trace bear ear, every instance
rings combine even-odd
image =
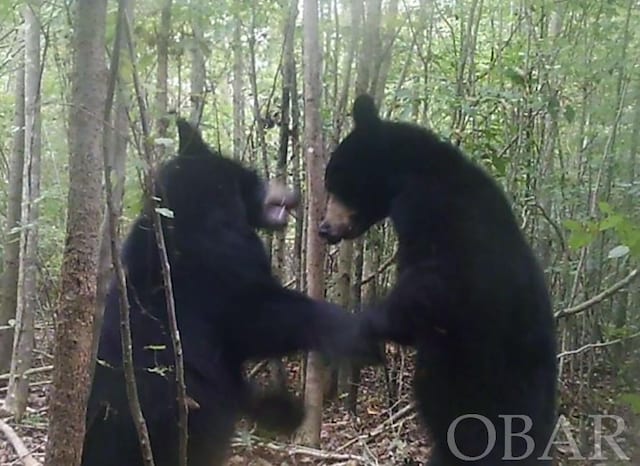
[[[209,152],[208,148],[197,128],[183,118],[178,118],[176,122],[178,128],[179,144],[179,155],[194,155],[205,154]]]
[[[372,97],[367,94],[360,94],[354,102],[352,113],[354,121],[355,127],[360,128],[370,127],[373,126],[380,121],[378,110]]]

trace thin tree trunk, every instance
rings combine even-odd
[[[292,71],[291,78],[291,97],[290,101],[291,111],[291,126],[290,130],[292,161],[292,169],[293,187],[296,192],[302,193],[302,184],[303,162],[301,155],[300,130],[300,111],[295,56],[293,55],[287,55],[287,66],[290,66]],[[293,266],[296,276],[295,288],[301,290],[305,281],[305,272],[303,246],[305,219],[305,204],[301,202],[296,209],[294,232],[294,243],[293,247],[294,261]],[[295,23],[298,15],[297,0],[291,0],[291,7],[292,10],[291,17]],[[295,43],[295,37],[291,38]]]
[[[24,56],[16,72],[13,145],[9,167],[9,177],[7,199],[7,207],[3,261],[2,294],[0,304],[0,355],[0,373],[6,373],[10,370],[13,344],[14,330],[9,324],[16,316],[18,288],[20,245],[20,228],[23,181],[23,171],[25,151],[25,67]]]
[[[254,125],[256,132],[257,140],[258,144],[265,177],[269,178],[268,156],[264,124],[263,119],[268,115],[262,115],[260,110],[259,93],[257,82],[256,59],[255,53],[256,35],[256,4],[252,4],[252,13],[251,32],[249,38],[249,46],[250,66],[249,75],[253,100]]]
[[[286,183],[290,134],[290,122],[291,94],[293,85],[293,75],[295,74],[294,49],[294,43],[295,23],[297,15],[297,4],[293,8],[289,5],[284,8],[285,12],[284,37],[284,65],[282,69],[281,114],[278,158],[276,168],[276,179],[283,183]],[[286,278],[285,261],[285,231],[275,234],[273,261],[274,267],[280,279],[283,280]]]
[[[543,148],[541,158],[540,170],[537,181],[540,203],[545,212],[551,215],[553,207],[553,192],[550,188],[550,177],[554,177],[554,169],[556,153],[556,146],[558,135],[558,112],[548,111],[544,118]],[[552,248],[552,232],[548,221],[543,221],[540,225],[540,229],[537,235],[538,239],[539,256],[544,270],[551,266]],[[557,80],[553,74],[555,69],[555,59],[549,63],[543,63],[546,75],[549,92],[549,100],[558,98]],[[562,28],[562,14],[558,11],[552,11],[548,35],[551,40],[556,40],[560,35]]]
[[[242,26],[240,16],[238,12],[241,7],[241,1],[235,1],[233,10],[237,12],[234,18],[234,23],[233,42],[232,46],[233,50],[233,80],[232,84],[233,92],[233,155],[236,160],[242,159],[245,147],[245,107],[243,91],[244,81],[244,65],[242,43]]]
[[[4,408],[20,420],[26,408],[28,393],[28,377],[24,374],[31,366],[34,343],[34,322],[38,301],[37,277],[38,273],[37,256],[39,211],[37,202],[40,195],[41,122],[40,79],[41,75],[40,52],[40,23],[38,18],[39,2],[30,2],[24,6],[25,32],[25,155],[21,218],[24,226],[21,233],[21,246],[16,320],[13,352],[9,385]]]
[[[163,0],[159,28],[157,38],[157,66],[156,83],[155,104],[153,112],[153,117],[155,117],[156,132],[157,138],[166,138],[169,122],[167,117],[168,109],[168,69],[169,43],[171,28],[171,16],[172,0]],[[158,157],[162,158],[165,151],[165,145],[158,145],[157,148]],[[129,18],[130,23],[132,18]]]
[[[119,220],[123,211],[123,200],[126,177],[126,166],[129,126],[129,100],[125,90],[130,81],[129,77],[123,72],[123,68],[120,64],[117,71],[116,104],[114,114],[112,131],[109,122],[104,125],[103,138],[107,138],[105,147],[110,171],[112,175],[113,191],[113,204],[114,214]],[[96,308],[93,337],[92,366],[93,371],[101,330],[106,296],[110,280],[113,275],[113,261],[111,255],[109,225],[109,214],[105,209],[102,219],[100,237]],[[120,28],[120,35],[115,46],[119,48],[119,60],[126,60],[127,51],[124,33]],[[126,0],[126,16],[132,21],[133,9],[133,0]]]
[[[319,46],[318,4],[317,0],[304,0],[303,15],[304,37],[305,122],[304,135],[307,166],[308,218],[307,231],[307,274],[308,294],[315,299],[324,299],[324,278],[325,248],[317,232],[317,226],[321,220],[324,203],[323,177],[324,165],[322,132],[322,123],[320,111],[321,95],[321,56]],[[325,368],[319,353],[311,352],[308,356],[305,386],[305,402],[307,414],[300,431],[300,439],[304,444],[318,446],[320,442],[323,396],[323,380]]]
[[[193,37],[190,50],[191,54],[191,69],[190,92],[190,99],[191,105],[190,120],[193,124],[198,125],[201,119],[205,101],[205,80],[206,76],[205,63],[205,58],[203,52],[203,44],[204,40],[201,21],[201,17],[197,17],[197,11],[193,18],[192,16],[191,22]]]
[[[102,209],[102,178],[103,122],[101,116],[104,112],[106,87],[104,55],[105,43],[106,0],[85,0],[77,5],[74,39],[74,61],[72,103],[70,119],[70,138],[69,184],[67,229],[61,274],[61,291],[56,320],[55,365],[49,411],[49,428],[46,461],[47,466],[70,466],[79,464],[81,457],[87,399],[90,385],[90,367],[92,352],[92,331],[97,292],[98,255]]]

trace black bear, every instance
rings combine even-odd
[[[184,120],[178,120],[179,154],[164,164],[158,172],[155,197],[160,198],[163,227],[169,258],[177,318],[183,346],[186,386],[190,401],[188,457],[190,466],[211,466],[223,463],[236,418],[242,414],[257,417],[276,428],[288,430],[296,428],[303,414],[299,404],[278,393],[259,393],[243,378],[243,365],[248,359],[278,356],[299,350],[316,349],[330,355],[348,351],[354,340],[356,321],[345,312],[327,303],[313,301],[301,293],[283,288],[272,274],[268,257],[255,229],[281,227],[286,223],[287,211],[297,202],[296,195],[280,186],[267,185],[252,171],[210,149],[197,130]],[[169,332],[160,262],[150,214],[157,205],[150,201],[133,225],[123,245],[121,256],[126,271],[133,345],[133,356],[141,405],[148,427],[156,466],[174,466],[178,464],[178,421],[173,351]],[[142,458],[127,399],[122,368],[119,296],[116,284],[112,283],[108,294],[99,346],[98,359],[87,411],[87,425],[82,464],[86,466],[143,466]]]
[[[318,232],[331,243],[360,236],[375,223],[389,217],[398,235],[398,281],[386,298],[361,314],[360,329],[367,338],[392,341],[417,348],[413,387],[418,409],[433,438],[434,447],[429,466],[508,464],[519,458],[518,465],[541,465],[550,463],[545,452],[555,425],[556,391],[556,351],[554,323],[547,287],[539,264],[521,232],[506,197],[493,179],[456,147],[426,129],[407,123],[382,120],[371,97],[363,94],[356,99],[352,113],[355,127],[334,150],[326,168],[325,185],[329,195],[326,214]]]

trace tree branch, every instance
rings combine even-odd
[[[559,360],[567,356],[579,354],[590,349],[606,347],[621,343],[635,338],[640,337],[640,332],[636,333],[626,337],[613,340],[605,342],[593,343],[585,345],[575,350],[571,350],[560,353],[556,356]]]
[[[23,466],[41,466],[41,463],[35,459],[14,430],[7,424],[0,419],[0,430],[5,436],[7,440],[11,445],[18,456]]]
[[[603,301],[636,279],[638,275],[638,269],[634,269],[626,277],[605,290],[584,302],[569,308],[556,312],[554,316],[557,320],[563,318],[583,312],[586,310]]]
[[[253,444],[267,449],[286,453],[290,456],[301,455],[317,459],[337,461],[354,461],[358,464],[368,465],[373,463],[365,458],[357,455],[345,453],[338,453],[326,451],[314,448],[297,445],[290,445],[271,441],[267,441],[259,437],[250,435],[248,441],[241,437],[237,437],[232,440],[232,447],[246,447]]]
[[[414,417],[416,414],[415,409],[416,405],[413,401],[399,410],[379,425],[373,430],[366,434],[357,436],[339,447],[334,451],[339,452],[358,442],[367,442],[377,437],[385,432],[390,428],[396,425],[398,421],[402,420],[406,417]]]

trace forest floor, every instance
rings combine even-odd
[[[240,423],[233,445],[228,464],[232,466],[309,465],[361,465],[416,466],[425,464],[429,456],[429,442],[411,407],[410,386],[410,362],[401,373],[405,375],[398,380],[399,396],[392,410],[388,408],[385,377],[381,368],[363,369],[356,416],[347,411],[342,402],[332,401],[326,403],[323,413],[321,445],[318,449],[310,449],[294,445],[288,438],[259,438],[253,434],[252,427],[245,422]],[[571,460],[568,450],[561,448],[558,465],[625,465],[640,466],[640,415],[618,402],[620,395],[614,387],[617,379],[611,374],[595,372],[593,380],[599,381],[588,388],[568,385],[561,387],[563,401],[560,412],[569,419],[571,430],[580,445],[589,445],[592,437],[589,423],[580,421],[585,419],[584,413],[614,414],[622,416],[626,424],[626,431],[621,437],[620,446],[630,459],[622,461],[604,460]],[[13,429],[36,460],[43,461],[46,443],[48,374],[44,373],[33,378],[27,413],[21,424],[3,419]],[[5,436],[0,431],[0,466],[19,466],[21,463]],[[299,386],[299,363],[295,360],[286,364],[290,388]],[[0,403],[7,390],[0,388]],[[604,453],[610,455],[604,442]],[[263,379],[266,375],[264,370],[259,378]]]

